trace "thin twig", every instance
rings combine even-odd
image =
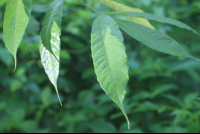
[[[100,14],[101,15],[102,15],[104,14],[91,7],[79,0],[76,0],[79,2],[92,10]]]

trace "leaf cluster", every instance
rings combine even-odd
[[[167,35],[158,31],[155,27],[151,25],[147,19],[154,20],[159,22],[171,24],[198,34],[194,29],[179,21],[160,16],[144,13],[141,9],[129,7],[113,0],[96,0],[119,12],[103,13],[97,11],[100,15],[95,20],[92,27],[91,38],[91,47],[94,69],[99,83],[101,87],[112,100],[119,106],[127,120],[129,125],[129,120],[125,111],[123,102],[126,94],[127,84],[129,79],[126,49],[124,43],[124,38],[120,29],[120,28],[126,33],[146,46],[157,51],[175,56],[197,59],[192,56],[176,41]],[[63,16],[63,0],[54,0],[49,6],[44,17],[41,31],[39,39],[39,50],[41,59],[41,63],[50,81],[55,87],[57,94],[60,100],[58,92],[57,83],[59,72],[61,50],[60,49],[60,36],[62,32],[61,23]],[[32,0],[7,0],[6,9],[4,17],[3,34],[5,45],[12,54],[15,60],[15,67],[17,64],[17,51],[22,39],[30,18],[31,6]],[[151,99],[161,92],[159,91],[150,95]],[[128,17],[122,20],[115,16]],[[163,88],[164,91],[168,89]],[[93,8],[89,7],[95,11]]]

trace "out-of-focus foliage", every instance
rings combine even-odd
[[[16,72],[12,73],[14,65],[12,56],[4,46],[2,30],[3,20],[3,15],[5,11],[5,0],[1,0],[0,3],[0,132],[193,132],[200,133],[200,101],[195,98],[200,98],[200,62],[180,57],[175,57],[168,55],[159,53],[148,48],[136,41],[126,34],[124,34],[129,68],[130,80],[128,84],[127,96],[125,100],[125,108],[129,117],[131,125],[131,129],[127,131],[127,123],[118,107],[102,90],[97,82],[92,61],[90,47],[90,36],[92,23],[98,14],[81,5],[75,0],[65,0],[62,25],[61,48],[61,63],[60,74],[58,80],[58,86],[63,104],[61,108],[53,87],[49,82],[48,78],[43,70],[40,60],[39,51],[39,33],[45,13],[51,0],[33,0],[32,16],[22,43],[19,48],[18,55],[18,66]],[[133,5],[131,0],[126,2],[130,6],[139,8],[146,12],[164,16],[178,20],[187,24],[193,28],[200,33],[200,9],[200,1],[184,0],[169,0],[165,1],[155,0],[134,0]],[[152,22],[156,29],[167,34],[175,39],[191,54],[200,59],[200,40],[198,36],[191,32],[169,25]],[[87,0],[86,3],[103,12],[113,11],[105,6],[92,0]],[[124,3],[124,0],[117,0],[120,1]]]

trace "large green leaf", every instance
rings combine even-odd
[[[170,37],[164,34],[159,32],[135,23],[133,22],[121,20],[117,20],[117,22],[121,29],[125,31],[128,34],[139,41],[140,41],[147,46],[153,49],[163,53],[170,54],[176,56],[180,56],[188,58],[193,58],[197,60],[198,60],[185,51],[183,47],[176,41]]]
[[[178,27],[192,31],[197,34],[198,34],[196,31],[187,25],[179,21],[173,19],[160,16],[150,14],[146,13],[130,12],[113,12],[111,13],[106,13],[109,15],[123,15],[131,17],[142,17],[147,19],[154,20],[159,22],[166,23],[177,26]]]
[[[17,54],[17,50],[20,44],[24,34],[26,28],[28,24],[30,14],[31,10],[31,4],[32,0],[7,0],[6,9],[4,19],[3,29],[4,39],[5,45],[12,54],[15,60],[15,70],[16,68],[17,60],[16,56]]]
[[[114,10],[118,11],[122,11],[137,12],[142,12],[142,13],[144,12],[140,9],[136,8],[132,8],[128,6],[122,4],[112,0],[96,0],[106,5]],[[133,17],[127,17],[136,23],[143,25],[150,28],[155,29],[149,22],[149,21],[143,18]]]
[[[127,57],[125,50],[125,47],[123,43],[123,37],[118,25],[117,24],[110,16],[105,15],[101,16],[100,16],[95,20],[92,28],[91,39],[92,47],[91,45],[92,52],[92,56],[94,64],[95,72],[97,76],[97,78],[102,88],[110,98],[112,98],[115,103],[120,107],[127,120],[129,125],[129,123],[128,118],[124,109],[123,102],[126,93],[127,83],[129,78],[128,74]]]
[[[60,101],[60,99],[57,87],[57,81],[59,73],[59,68],[60,50],[60,34],[61,30],[60,28],[61,26],[62,14],[63,0],[54,0],[50,6],[49,9],[46,14],[43,24],[41,33],[40,46],[41,61],[46,73],[48,76],[51,82],[54,86],[56,90],[58,96]]]

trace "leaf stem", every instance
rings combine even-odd
[[[91,7],[79,0],[76,0],[79,2],[92,10],[100,14],[101,15],[102,15],[104,14]]]

